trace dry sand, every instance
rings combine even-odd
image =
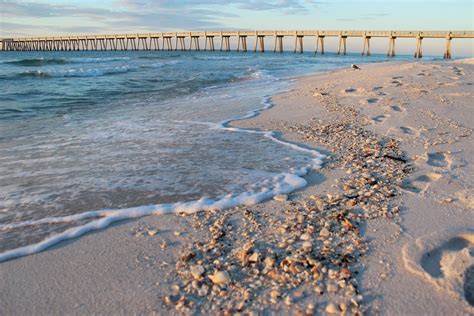
[[[293,90],[273,97],[275,107],[255,118],[234,123],[240,127],[281,131],[284,139],[319,149],[330,157],[323,169],[306,176],[310,186],[289,196],[289,201],[268,201],[256,206],[186,217],[170,215],[148,217],[116,225],[38,254],[0,264],[0,315],[59,314],[175,313],[264,312],[315,314],[335,312],[399,315],[445,314],[460,315],[473,313],[474,251],[474,146],[471,128],[474,124],[473,95],[473,62],[457,62],[433,63],[390,63],[362,65],[362,70],[349,69],[297,79]]]

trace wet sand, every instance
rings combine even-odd
[[[304,77],[296,80],[292,90],[273,97],[274,107],[255,118],[232,123],[239,127],[279,131],[281,138],[319,150],[328,156],[324,168],[306,176],[309,186],[303,190],[255,206],[186,216],[151,216],[120,224],[60,245],[41,253],[0,264],[0,308],[3,314],[157,313],[162,314],[196,313],[211,314],[243,312],[294,314],[346,313],[351,314],[473,314],[474,179],[473,108],[474,65],[470,61],[431,63],[389,63],[361,65],[361,70],[346,69],[330,73]]]

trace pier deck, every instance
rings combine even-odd
[[[324,38],[329,37],[339,37],[338,54],[347,54],[347,38],[363,38],[363,46],[362,55],[370,55],[370,38],[388,38],[388,47],[387,56],[395,57],[395,39],[400,38],[415,38],[416,42],[415,58],[422,58],[422,42],[424,38],[430,38],[445,39],[446,47],[444,54],[444,59],[450,59],[452,54],[451,45],[451,39],[474,38],[474,31],[357,31],[301,30],[299,31],[241,31],[181,32],[168,32],[129,34],[64,36],[56,37],[14,38],[7,38],[1,39],[1,51],[71,51],[104,50],[179,50],[183,51],[190,50],[201,51],[200,38],[204,39],[204,50],[215,51],[214,38],[220,39],[220,51],[231,51],[230,37],[236,37],[238,45],[235,50],[247,52],[247,38],[255,38],[254,52],[265,52],[265,37],[274,37],[274,43],[273,52],[283,52],[283,37],[292,37],[294,41],[293,52],[303,53],[303,37],[311,37],[315,39],[315,53],[324,54]],[[189,38],[189,47],[186,46],[186,38]]]

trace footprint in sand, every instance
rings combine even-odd
[[[377,98],[370,98],[368,99],[359,101],[361,102],[359,103],[366,104],[374,104],[376,103],[381,99]]]
[[[396,105],[392,105],[391,107],[390,105],[390,109],[395,112],[404,112],[405,110],[405,109],[401,107]]]
[[[429,173],[421,175],[420,175],[415,178],[410,180],[410,179],[405,180],[402,184],[402,188],[407,191],[415,193],[420,193],[424,192],[428,189],[432,182],[439,180],[442,176],[441,174],[433,173]]]
[[[340,92],[345,93],[352,93],[357,91],[357,89],[353,88],[348,88],[344,89]]]
[[[416,130],[413,129],[413,128],[401,126],[400,129],[404,134],[410,135],[414,135],[416,134]]]
[[[392,80],[390,83],[395,86],[398,87],[402,86],[402,82],[398,80]]]
[[[429,91],[425,89],[417,88],[412,89],[416,92],[421,93],[429,93]]]
[[[452,69],[455,75],[460,76],[461,76],[465,75],[463,71],[462,72],[462,68],[457,67],[453,67]]]
[[[377,123],[382,123],[390,116],[388,115],[380,115],[373,117],[372,120],[373,121]]]
[[[466,306],[470,305],[469,310],[474,306],[474,231],[465,229],[452,232],[439,232],[431,237],[417,239],[415,242],[407,244],[403,247],[402,255],[405,267],[408,271],[415,274],[427,282],[434,286],[439,290],[446,291],[452,295],[465,300]]]
[[[451,167],[452,163],[452,161],[451,157],[448,153],[440,152],[436,152],[432,153],[427,153],[427,164],[433,167],[442,168],[447,168]]]

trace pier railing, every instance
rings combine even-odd
[[[363,39],[362,55],[370,55],[370,39],[376,37],[388,39],[388,47],[387,56],[395,57],[395,39],[400,38],[415,38],[416,42],[415,58],[422,58],[422,43],[424,38],[432,38],[445,39],[446,47],[444,55],[444,59],[450,59],[452,54],[451,41],[455,38],[474,38],[474,31],[354,31],[320,30],[303,30],[299,31],[228,31],[222,32],[218,31],[204,32],[170,32],[131,34],[97,35],[88,35],[49,37],[23,38],[7,38],[1,39],[1,51],[48,51],[127,50],[166,50],[170,51],[203,50],[216,51],[215,38],[220,41],[219,51],[231,51],[230,37],[237,38],[236,51],[248,52],[247,39],[254,38],[253,52],[265,52],[265,36],[274,38],[273,52],[283,52],[283,37],[291,37],[294,41],[293,52],[303,53],[303,37],[313,37],[315,46],[314,52],[324,54],[325,50],[324,45],[326,37],[335,37],[339,38],[337,54],[347,54],[347,38],[359,38]],[[186,39],[189,39],[189,44],[186,44]],[[204,39],[204,47],[201,46]]]

